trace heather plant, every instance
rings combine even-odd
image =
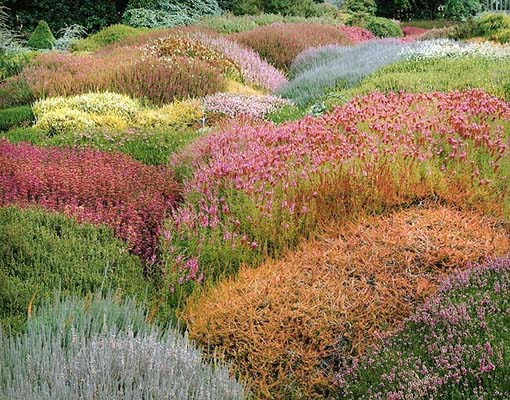
[[[477,30],[477,34],[488,37],[495,34],[504,29],[510,29],[510,16],[503,13],[496,13],[492,14],[490,13],[482,16],[476,20]]]
[[[17,107],[0,110],[0,131],[5,131],[17,126],[25,124],[30,124],[34,119],[34,115],[30,106],[21,106]]]
[[[380,335],[394,332],[436,289],[438,284],[447,274],[464,268],[467,262],[474,262],[492,255],[506,255],[510,249],[510,237],[498,218],[424,202],[421,206],[406,207],[382,216],[361,218],[353,222],[327,224],[318,237],[304,242],[296,252],[290,252],[279,260],[269,260],[258,268],[242,267],[239,275],[209,287],[188,303],[180,316],[186,321],[191,337],[207,349],[212,346],[232,362],[232,368],[247,383],[257,399],[315,399],[334,398],[333,378],[338,369],[338,362],[363,353],[379,341]],[[346,398],[370,398],[364,396]]]
[[[32,308],[51,298],[55,287],[63,294],[82,295],[102,289],[110,288],[123,295],[137,296],[141,299],[148,295],[147,286],[144,280],[142,262],[135,256],[128,253],[126,245],[114,237],[113,232],[105,227],[95,227],[89,224],[80,224],[68,217],[34,208],[22,210],[12,207],[0,207],[0,300],[0,326],[6,334],[20,331],[24,326]]]
[[[257,119],[261,119],[268,114],[284,106],[293,104],[291,102],[276,96],[265,96],[243,95],[227,93],[219,93],[214,95],[204,98],[204,108],[207,113],[217,113],[225,115],[232,118],[240,116],[245,116]]]
[[[351,44],[345,33],[338,27],[320,24],[296,23],[286,23],[284,24],[273,24],[268,26],[260,27],[251,31],[236,34],[229,36],[234,40],[253,49],[271,64],[280,69],[287,71],[295,57],[301,52],[308,48],[329,44],[338,44],[340,45]]]
[[[375,211],[433,193],[450,201],[456,201],[508,213],[510,205],[506,189],[508,164],[507,147],[510,114],[507,103],[478,90],[463,92],[420,94],[374,94],[357,98],[321,118],[307,117],[301,121],[275,126],[271,124],[234,125],[198,140],[189,149],[174,157],[171,164],[190,175],[183,192],[184,203],[167,222],[162,237],[164,249],[163,262],[168,284],[175,294],[169,293],[169,299],[178,299],[193,287],[193,281],[199,282],[234,273],[242,263],[259,263],[264,257],[278,254],[312,232],[320,221],[342,218],[366,210]]]
[[[343,26],[338,28],[344,33],[351,43],[355,44],[371,40],[375,38],[375,35],[367,29],[355,26]]]
[[[349,88],[359,83],[364,77],[385,66],[395,62],[402,58],[403,45],[395,41],[373,41],[367,43],[351,46],[337,46],[331,45],[307,50],[296,57],[290,69],[289,75],[293,78],[290,82],[279,89],[277,93],[284,98],[288,98],[300,105],[305,105],[322,97],[329,91],[336,89]]]
[[[508,259],[496,259],[482,266],[475,266],[446,280],[440,287],[437,295],[432,298],[409,319],[401,332],[387,339],[378,349],[353,362],[351,367],[345,368],[335,378],[341,398],[355,398],[378,399],[383,398],[406,399],[410,393],[417,399],[441,398],[458,399],[504,399],[510,390],[508,343],[510,339],[508,317],[510,286],[510,263]]]
[[[404,36],[401,27],[396,23],[391,20],[381,17],[370,16],[362,15],[355,15],[352,19],[348,21],[348,25],[358,25],[368,30],[378,37],[382,38],[395,37],[399,37]]]
[[[422,59],[448,57],[452,58],[461,57],[482,57],[494,59],[504,59],[510,57],[510,46],[502,46],[490,43],[491,42],[471,43],[464,42],[448,39],[437,39],[433,40],[426,40],[416,42],[403,50],[403,55],[407,58],[420,58]]]
[[[279,14],[263,14],[251,15],[235,15],[227,14],[212,16],[207,16],[201,19],[199,25],[211,29],[220,33],[229,34],[252,30],[260,26],[270,25],[276,23],[304,22],[313,23],[320,23],[332,25],[342,25],[340,20],[326,16],[314,17],[286,16]]]
[[[196,400],[200,399],[223,400],[244,399],[244,386],[229,376],[228,367],[216,362],[210,365],[186,337],[172,327],[163,330],[146,322],[147,314],[131,300],[120,301],[109,294],[106,298],[97,296],[84,298],[57,299],[37,309],[28,324],[26,332],[14,338],[7,338],[0,330],[0,355],[2,362],[0,369],[0,396],[14,400],[51,399],[59,400],[70,399],[122,398],[131,400],[145,398]]]
[[[26,50],[20,50],[19,52],[13,53],[13,52],[6,54],[0,52],[0,81],[15,75],[19,74],[22,70],[31,60],[34,56],[35,52],[30,51]]]
[[[26,104],[34,99],[42,99],[47,97],[68,96],[100,91],[109,91],[144,100],[155,105],[169,104],[175,99],[185,99],[191,97],[200,97],[223,90],[225,82],[219,71],[211,67],[208,63],[187,57],[174,57],[172,63],[150,56],[143,57],[144,52],[142,48],[134,46],[108,49],[88,55],[64,54],[57,53],[41,54],[17,76],[11,78],[0,84],[0,94],[4,92],[9,93],[7,106],[11,105]]]
[[[40,21],[36,28],[30,37],[27,43],[30,48],[38,50],[45,49],[53,49],[56,43],[56,40],[48,25],[45,21]]]
[[[112,227],[117,236],[127,241],[131,251],[143,257],[149,264],[154,263],[157,252],[157,243],[162,221],[173,206],[176,198],[176,187],[172,173],[168,169],[146,166],[121,153],[109,153],[84,149],[38,148],[25,143],[12,144],[0,139],[0,205],[9,205],[14,204],[22,207],[37,205],[50,210],[59,211],[74,217],[78,220]]]
[[[223,54],[206,45],[201,44],[200,42],[184,36],[177,35],[156,41],[150,48],[150,51],[158,57],[168,61],[172,62],[175,57],[184,57],[199,60],[222,72],[226,76],[235,79],[240,79],[240,67],[232,60]]]
[[[405,91],[414,93],[440,91],[445,92],[470,88],[480,88],[489,93],[510,100],[510,92],[507,85],[510,79],[510,71],[507,59],[489,59],[485,57],[475,56],[455,59],[445,58],[410,60],[401,61],[395,64],[386,67],[365,78],[359,86],[342,93],[348,97],[358,94],[364,94],[374,91],[386,92],[395,91]],[[337,99],[331,98],[331,104],[336,103]]]
[[[211,47],[220,52],[233,61],[240,67],[240,71],[243,81],[267,91],[272,92],[276,90],[288,81],[281,71],[280,71],[261,58],[259,54],[252,50],[244,47],[231,40],[220,37],[215,37],[199,32],[190,34],[191,38],[200,42],[202,45]]]

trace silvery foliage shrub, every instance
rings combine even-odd
[[[499,45],[488,42],[466,42],[449,39],[431,39],[433,40],[418,41],[403,49],[402,54],[405,58],[414,59],[447,58],[482,57],[490,59],[505,59],[510,58],[510,45]]]
[[[276,92],[281,96],[290,99],[300,105],[305,105],[324,96],[329,90],[352,87],[358,83],[367,75],[381,68],[402,58],[402,50],[406,45],[398,41],[391,40],[376,40],[352,46],[344,46],[330,45],[308,50],[297,56],[290,69],[290,75],[293,79]]]
[[[74,24],[63,28],[58,31],[58,37],[55,44],[55,49],[57,50],[64,51],[68,50],[73,42],[85,36],[87,32],[86,28],[78,24]]]
[[[125,11],[123,15],[123,20],[125,24],[135,27],[165,28],[188,25],[192,24],[196,19],[206,15],[220,15],[222,11],[216,0],[197,0],[176,4],[168,0],[158,0],[152,8],[132,8]]]
[[[104,298],[96,297],[85,299],[56,300],[55,304],[42,307],[28,323],[26,332],[16,337],[9,337],[0,333],[0,398],[12,400],[70,400],[120,399],[129,400],[152,399],[173,399],[226,400],[243,398],[243,387],[229,376],[228,368],[220,364],[210,365],[205,363],[199,351],[191,345],[186,336],[171,328],[165,331],[146,323],[146,314],[130,300],[119,302],[110,296]]]

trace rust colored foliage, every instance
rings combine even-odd
[[[229,37],[253,49],[274,66],[287,72],[292,62],[297,55],[307,48],[320,46],[328,44],[338,44],[342,45],[351,44],[346,33],[338,27],[321,24],[299,23],[277,23],[266,26],[260,27],[250,31],[234,34]]]
[[[226,355],[234,364],[234,368],[251,386],[257,398],[274,399],[305,398],[326,398],[331,386],[331,377],[340,360],[361,354],[384,335],[394,331],[436,287],[445,274],[464,268],[468,263],[480,261],[486,257],[509,254],[510,246],[508,231],[497,220],[475,213],[437,205],[426,205],[422,207],[405,209],[384,217],[374,217],[340,227],[332,225],[322,236],[303,245],[300,250],[280,261],[269,262],[256,269],[244,268],[237,279],[230,279],[207,291],[198,299],[190,302],[183,314],[193,339]]]

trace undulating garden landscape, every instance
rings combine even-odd
[[[500,0],[133,0],[120,1],[0,0],[0,400],[137,399],[171,400],[338,399],[408,400],[415,399],[510,399],[510,1]]]

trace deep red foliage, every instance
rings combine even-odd
[[[0,206],[14,204],[23,207],[35,204],[51,210],[63,212],[78,219],[96,224],[105,224],[113,228],[117,236],[127,241],[131,250],[149,262],[155,261],[157,243],[162,221],[174,204],[177,192],[172,173],[168,169],[144,165],[120,153],[109,153],[92,150],[53,148],[38,148],[27,143],[13,144],[0,139]]]

